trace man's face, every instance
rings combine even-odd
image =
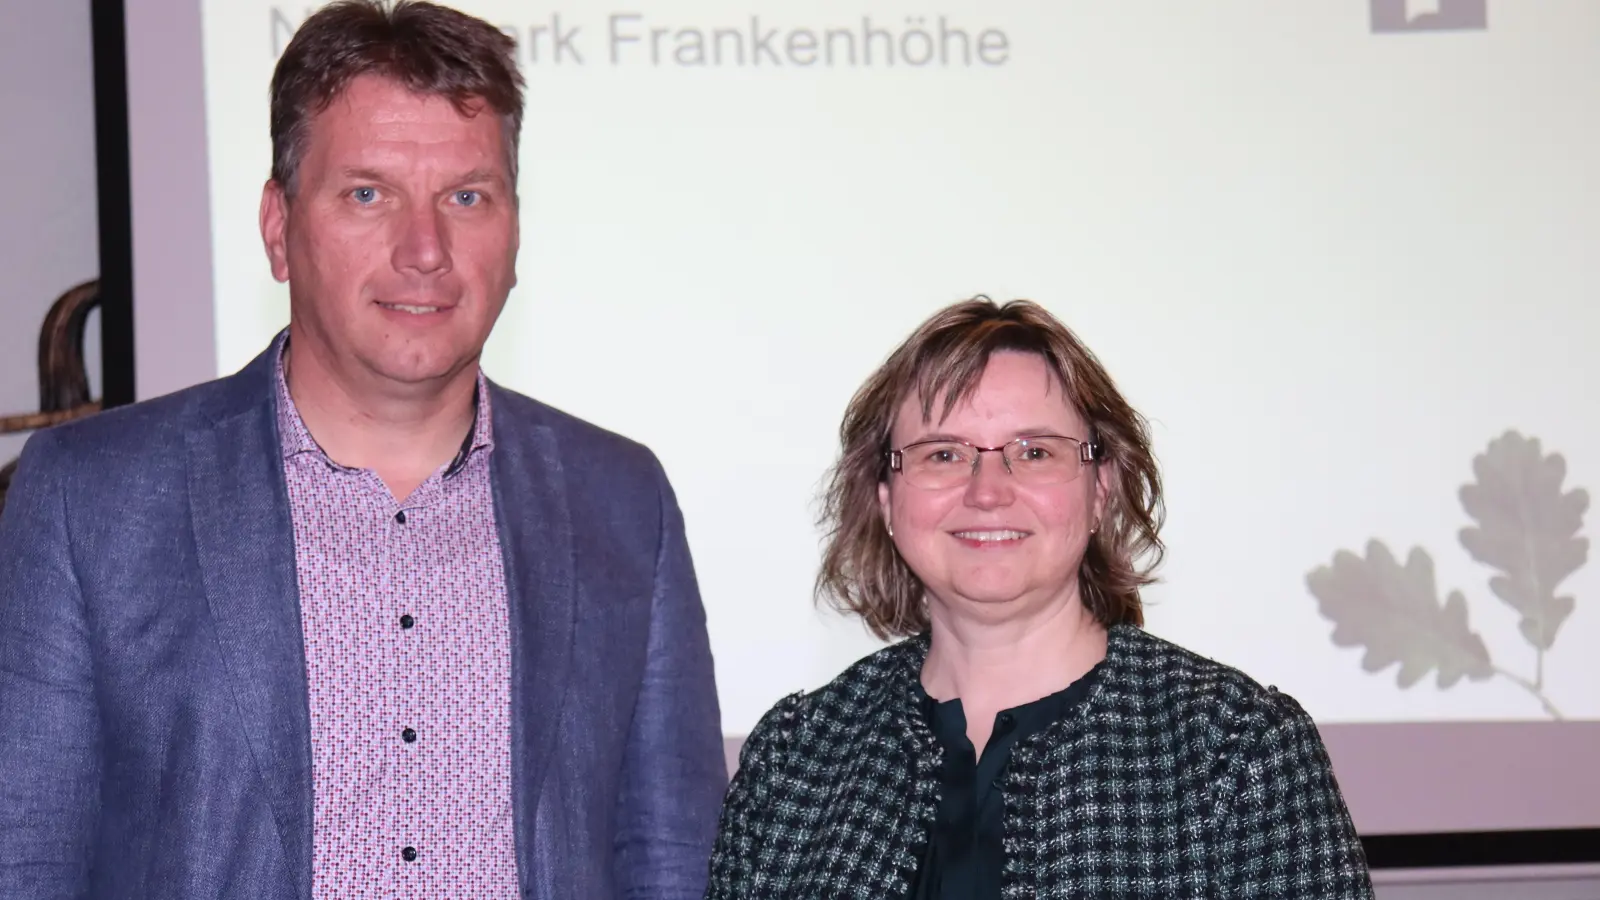
[[[289,283],[295,339],[317,345],[313,351],[329,366],[356,376],[407,385],[447,380],[475,363],[514,283],[519,234],[517,210],[500,117],[485,106],[476,116],[463,116],[447,98],[419,95],[388,79],[363,75],[312,120],[291,198],[274,181],[265,186],[260,223],[274,277]]]

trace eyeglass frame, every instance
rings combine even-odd
[[[999,452],[1007,473],[1014,475],[1010,460],[1004,451],[1013,444],[1050,438],[1070,441],[1078,446],[1080,469],[1085,465],[1104,460],[1103,445],[1095,439],[1085,440],[1058,434],[1036,434],[1017,437],[997,447],[981,447],[967,441],[952,439],[932,439],[919,441],[886,451],[890,471],[905,476],[903,461],[905,451],[924,445],[939,444],[958,444],[975,451],[968,479],[975,476],[983,453],[990,452]],[[1076,475],[1062,484],[1076,479]]]

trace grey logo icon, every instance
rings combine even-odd
[[[1487,0],[1369,0],[1371,13],[1371,29],[1375,33],[1475,30],[1487,29]]]

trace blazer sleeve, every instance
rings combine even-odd
[[[622,896],[666,900],[699,898],[705,889],[706,863],[715,833],[717,812],[728,780],[706,619],[686,538],[682,516],[670,485],[657,463],[655,467],[659,494],[660,528],[644,673],[627,738],[616,842],[617,878]]]
[[[1293,698],[1278,691],[1269,695],[1278,707],[1266,728],[1244,747],[1237,790],[1219,831],[1215,858],[1221,898],[1286,900],[1373,900],[1373,890],[1363,849],[1334,776],[1330,760],[1314,722]]]
[[[62,457],[50,432],[41,432],[27,441],[0,519],[0,896],[17,900],[78,897],[87,891],[90,847],[99,803],[100,726],[95,697],[89,625],[73,559]]]

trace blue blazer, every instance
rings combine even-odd
[[[270,353],[233,376],[41,432],[27,442],[0,523],[0,898],[201,898],[311,900],[313,805],[308,699],[290,516],[280,451]],[[510,592],[514,844],[524,898],[701,898],[727,778],[706,626],[679,508],[661,467],[648,449],[494,385],[491,483]]]

